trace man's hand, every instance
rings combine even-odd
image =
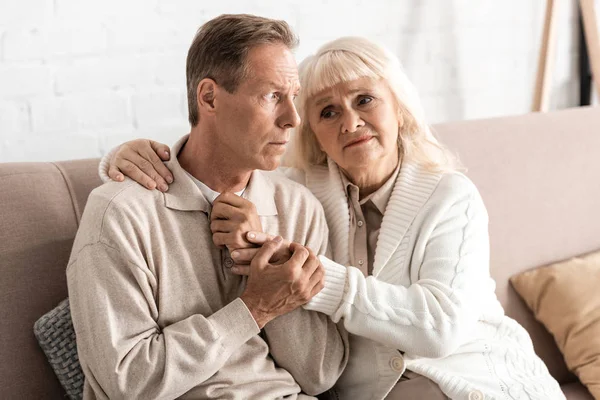
[[[169,147],[165,145],[151,140],[143,139],[139,139],[123,143],[113,155],[110,160],[108,175],[113,181],[124,181],[124,174],[152,191],[156,188],[165,193],[168,189],[168,184],[173,183],[173,176],[169,170],[163,163],[163,161],[168,161],[170,157]]]
[[[231,268],[231,272],[238,275],[249,275],[250,268],[250,264],[260,249],[260,247],[254,247],[252,248],[245,248],[237,249],[231,252],[231,256],[235,263],[235,265]],[[291,243],[284,239],[283,241],[283,245],[278,248],[269,261],[270,264],[277,265],[283,264],[289,260],[292,254],[290,248]],[[274,236],[261,232],[255,231],[246,232],[246,240],[255,245],[261,246],[268,241],[274,239]]]
[[[233,193],[226,192],[221,194],[214,200],[211,215],[211,230],[213,234],[213,241],[216,246],[221,247],[227,247],[230,252],[239,249],[257,247],[246,239],[246,233],[250,231],[257,231],[262,232],[262,226],[255,207],[253,203]]]
[[[308,248],[296,243],[290,244],[291,257],[288,261],[280,265],[274,265],[268,262],[280,248],[285,245],[283,239],[279,236],[274,239],[265,243],[252,260],[246,287],[241,297],[261,329],[270,321],[278,316],[285,314],[305,304],[314,296],[321,291],[324,286],[324,270],[316,256]]]

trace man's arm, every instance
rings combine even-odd
[[[325,314],[306,310],[300,307],[269,322],[264,328],[264,334],[269,345],[271,355],[278,365],[289,371],[306,394],[315,395],[326,391],[334,385],[343,371],[348,361],[348,334],[341,324],[336,324]],[[319,255],[326,254],[328,247],[328,230],[322,207],[316,202],[317,207],[313,215],[305,245]]]
[[[242,300],[237,299],[210,316],[195,315],[162,328],[157,325],[158,310],[155,300],[157,286],[155,278],[147,267],[135,263],[116,248],[102,242],[85,245],[73,259],[67,270],[71,310],[77,338],[78,350],[84,372],[94,391],[103,393],[110,399],[131,398],[176,398],[203,382],[219,370],[236,350],[248,340],[259,332],[258,326]]]

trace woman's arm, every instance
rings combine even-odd
[[[412,265],[413,269],[418,268],[417,280],[407,287],[388,283],[371,276],[365,277],[359,269],[338,264],[321,256],[326,276],[325,288],[308,303],[305,308],[326,313],[336,322],[342,319],[348,332],[367,337],[413,355],[435,358],[443,357],[452,353],[468,338],[480,316],[481,303],[486,302],[493,287],[489,274],[489,249],[487,223],[487,213],[480,197],[476,192],[464,195],[449,203],[432,224],[432,230],[421,229],[413,234],[420,234],[412,253],[413,258],[422,260],[419,266]],[[387,268],[401,268],[390,264]]]
[[[102,158],[99,167],[99,174],[104,183],[111,180],[118,181],[123,181],[125,175],[151,190],[157,188],[164,192],[168,190],[168,184],[173,183],[173,176],[169,170],[162,162],[170,160],[170,150],[168,146],[148,139],[138,139],[124,143],[113,149]]]

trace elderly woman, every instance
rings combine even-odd
[[[328,315],[351,333],[349,364],[334,389],[341,399],[563,399],[564,395],[544,364],[536,355],[527,332],[517,323],[506,316],[494,293],[495,284],[489,275],[488,217],[481,197],[471,181],[457,171],[453,156],[434,138],[426,124],[417,92],[404,73],[399,62],[390,52],[367,40],[359,38],[341,38],[325,45],[299,66],[302,91],[296,102],[302,122],[294,136],[287,162],[294,168],[284,171],[293,179],[306,185],[322,203],[329,225],[333,259],[320,258],[326,272],[325,287],[305,307]],[[169,175],[161,163],[153,163],[166,147],[147,141],[136,141],[123,147],[101,164],[101,171],[120,181],[122,170],[152,188]],[[242,259],[250,255],[247,249],[232,253]],[[260,244],[266,239],[256,232],[253,241]],[[141,169],[126,169],[134,163]]]

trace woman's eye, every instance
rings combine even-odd
[[[373,99],[373,98],[368,96],[364,96],[360,98],[359,99],[358,104],[360,105],[364,105],[370,103]]]
[[[329,109],[324,109],[321,113],[321,118],[326,119],[328,119],[332,118],[335,114],[335,112]]]

